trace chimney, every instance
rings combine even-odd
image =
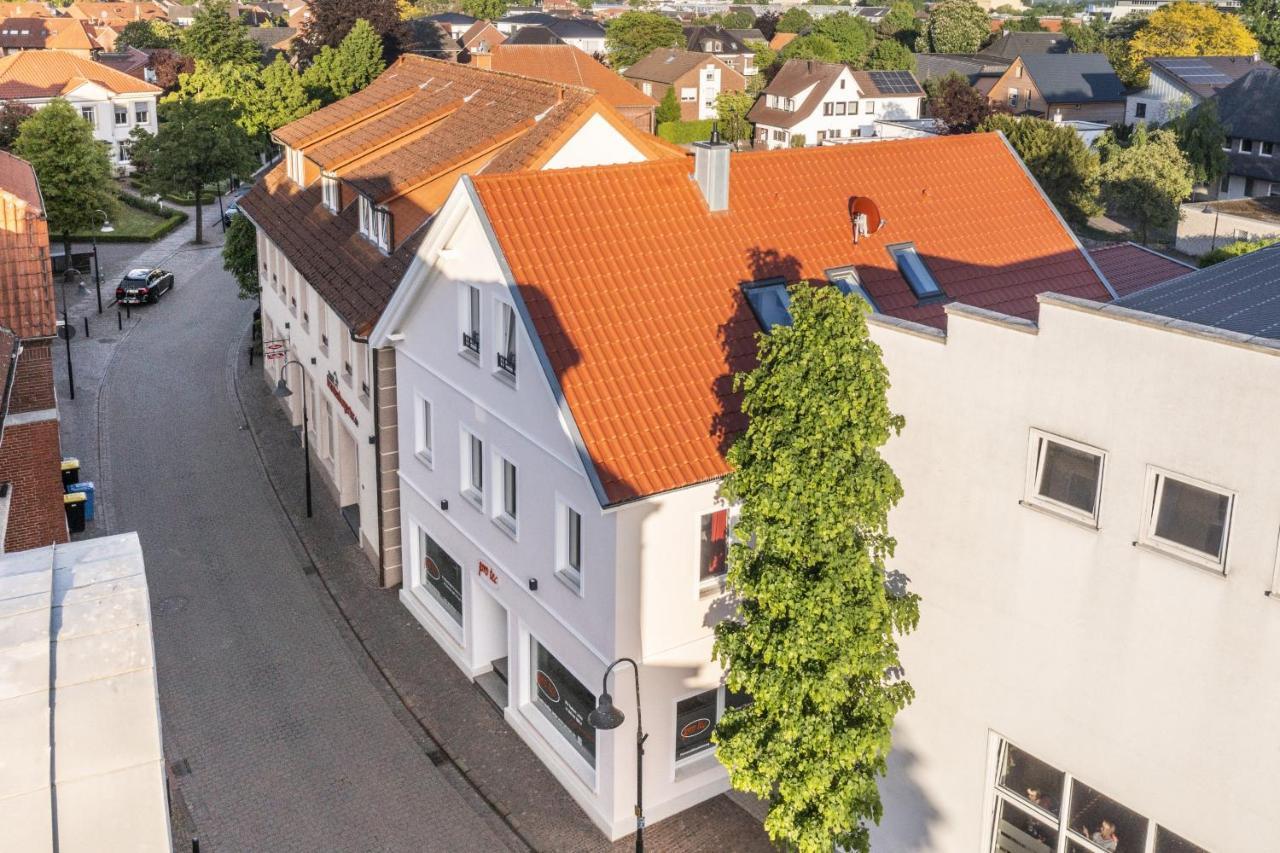
[[[488,70],[492,68],[492,54],[486,53],[475,52],[470,54],[470,64],[477,69],[481,69]]]
[[[708,205],[712,212],[727,210],[729,203],[730,145],[721,141],[717,122],[713,125],[711,141],[694,143],[695,168],[694,177]]]

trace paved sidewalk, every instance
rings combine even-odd
[[[300,441],[262,378],[260,364],[249,367],[243,354],[236,373],[237,391],[249,427],[272,482],[314,568],[359,641],[401,701],[437,745],[443,759],[454,765],[531,849],[541,851],[626,851],[635,845],[630,837],[611,845],[475,686],[469,681],[398,601],[398,590],[377,588],[374,568],[360,550],[327,488],[315,476],[314,517],[306,520],[303,508],[303,472]],[[654,825],[646,831],[646,845],[660,853],[693,853],[697,851],[728,851],[746,853],[773,851],[759,822],[723,795]]]

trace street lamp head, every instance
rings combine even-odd
[[[100,229],[100,233],[113,233],[115,229],[114,228],[109,221],[104,223]]]
[[[597,707],[588,714],[588,722],[594,729],[608,730],[617,728],[625,721],[625,716],[622,711],[613,705],[611,696],[606,692],[599,697]]]
[[[292,392],[289,388],[283,376],[278,381],[276,386],[273,392],[273,396],[279,398],[283,398],[291,396]]]

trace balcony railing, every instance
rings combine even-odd
[[[464,348],[478,354],[480,350],[480,340],[479,331],[468,333],[463,332],[462,341]]]
[[[500,353],[496,356],[499,369],[514,377],[516,374],[516,358],[514,354],[504,354]]]

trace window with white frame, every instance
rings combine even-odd
[[[371,392],[369,380],[369,367],[370,351],[367,344],[360,343],[355,346],[355,357],[358,387],[360,395],[366,398],[371,397]]]
[[[1016,109],[1018,106],[1020,94],[1018,88],[1008,88],[1008,103],[1010,107]]]
[[[320,345],[322,352],[327,354],[329,345],[329,323],[328,318],[329,310],[326,304],[320,300],[318,311],[318,330]]]
[[[499,524],[510,533],[515,534],[518,528],[518,473],[516,465],[505,457],[498,457],[498,468],[500,475],[499,490],[500,494],[495,502],[494,517]]]
[[[1254,140],[1247,138],[1242,138],[1240,141],[1240,145],[1239,149],[1240,153],[1252,154],[1254,149]]]
[[[499,335],[497,355],[497,366],[500,371],[512,377],[516,376],[516,335],[517,325],[514,307],[504,302],[499,302]]]
[[[1225,567],[1234,494],[1228,490],[1151,466],[1147,479],[1147,504],[1143,519],[1142,542],[1147,545],[1220,571],[1225,571]]]
[[[876,111],[876,100],[867,100],[865,103],[865,113],[872,116]]]
[[[97,124],[96,117],[96,110],[94,106],[83,106],[80,110],[82,118],[90,124],[90,126],[96,128]]]
[[[433,442],[432,403],[428,399],[418,397],[415,425],[415,454],[422,462],[430,467],[433,460],[432,452]]]
[[[680,93],[680,100],[684,102],[691,102],[696,100],[697,96],[697,87],[682,87]]]
[[[1025,499],[1030,504],[1078,520],[1097,525],[1105,457],[1105,452],[1093,447],[1032,429]]]
[[[135,123],[140,124],[146,124],[149,120],[149,104],[145,102],[134,103]]]
[[[647,81],[642,82],[642,90],[645,95],[652,95],[652,83]]]
[[[996,775],[994,786],[995,799],[990,850],[994,853],[1113,853],[1125,851],[1148,851],[1152,853],[1209,853],[1205,850],[1078,779],[1002,739],[998,744]]]
[[[324,174],[321,180],[323,202],[325,206],[331,212],[337,214],[340,210],[340,183],[337,177],[329,174]]]
[[[286,171],[288,176],[296,183],[300,185],[304,185],[304,161],[303,154],[300,150],[292,148],[286,148]]]
[[[462,434],[463,450],[462,457],[464,461],[461,489],[463,496],[478,507],[483,508],[483,501],[485,480],[484,471],[484,443],[478,436],[464,430]]]
[[[722,686],[677,701],[675,719],[675,745],[674,756],[677,763],[714,750],[711,738],[715,727],[727,709],[736,708],[748,704],[749,697],[735,693]]]
[[[352,353],[352,341],[349,333],[340,332],[340,355],[342,363],[342,368],[343,378],[347,385],[351,387],[353,380]]]
[[[391,252],[392,238],[392,214],[384,208],[375,208],[373,215],[373,231],[370,237],[376,245],[384,251]]]
[[[1262,141],[1260,144],[1260,148],[1259,155],[1265,157],[1272,157],[1274,154],[1274,142],[1268,141]]]
[[[728,529],[729,515],[727,508],[702,515],[700,522],[699,582],[704,587],[718,587],[727,570]]]
[[[310,292],[308,287],[304,284],[300,285],[301,307],[301,322],[304,329],[309,331],[310,317]]]
[[[451,555],[424,530],[419,531],[420,588],[427,592],[441,607],[448,616],[460,627],[463,622],[463,601],[465,586],[462,580],[461,566]]]
[[[358,220],[358,228],[360,233],[369,238],[373,232],[373,204],[367,196],[359,195]]]
[[[123,104],[116,104],[114,107],[114,117],[116,126],[123,126],[129,124],[129,110],[127,105]]]
[[[576,510],[561,502],[557,506],[557,540],[556,544],[557,554],[557,575],[576,591],[582,592],[582,517]]]
[[[848,101],[848,115],[857,115],[859,112],[859,101]]]
[[[582,759],[595,768],[596,731],[587,721],[587,717],[595,707],[595,695],[577,678],[545,647],[535,638],[531,637],[533,666],[530,701],[563,737]]]

